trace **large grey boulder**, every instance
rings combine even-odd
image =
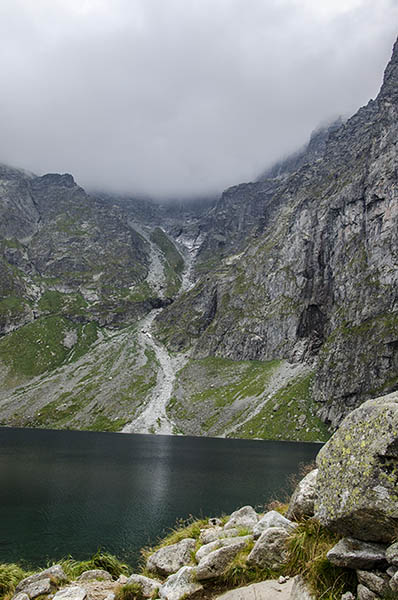
[[[261,567],[266,567],[275,569],[281,566],[285,561],[287,557],[286,544],[289,534],[285,528],[272,527],[263,532],[249,555],[247,561],[248,564],[252,564]]]
[[[83,572],[77,579],[78,582],[93,580],[112,581],[112,575],[108,572],[104,570],[100,569],[94,569],[88,570]]]
[[[221,538],[200,547],[195,556],[196,560],[199,562],[207,555],[216,550],[223,547],[244,541],[246,543],[254,539],[252,535],[248,535],[245,536]]]
[[[63,588],[58,591],[53,598],[53,600],[85,600],[87,596],[87,591],[82,587],[74,585]]]
[[[40,580],[49,578],[53,582],[58,584],[67,581],[67,577],[60,564],[56,564],[42,571],[27,577],[20,581],[16,587],[16,592],[22,591],[29,585]]]
[[[278,511],[271,510],[264,515],[258,522],[254,527],[253,532],[254,538],[258,538],[265,530],[271,527],[282,527],[288,531],[292,532],[296,525],[291,521],[282,515]]]
[[[368,541],[391,542],[398,534],[398,496],[396,492],[398,461],[398,393],[394,393],[366,402],[347,416],[337,431],[329,441],[320,451],[317,458],[319,470],[317,478],[318,499],[316,501],[316,517],[327,527],[348,536]]]
[[[151,598],[156,591],[159,590],[162,585],[160,581],[138,574],[133,574],[126,580],[125,585],[132,584],[134,583],[139,585],[141,589],[142,595],[147,598]]]
[[[346,567],[354,569],[370,569],[387,565],[385,554],[385,546],[373,543],[368,543],[352,538],[343,538],[327,553],[327,557],[330,562],[340,567]]]
[[[199,562],[196,573],[196,576],[199,581],[216,578],[222,575],[228,566],[239,552],[246,546],[246,542],[243,539],[242,541],[220,548],[208,554]]]
[[[386,558],[389,564],[398,567],[398,542],[395,542],[386,549]]]
[[[167,580],[161,587],[159,593],[161,600],[182,600],[191,596],[197,592],[203,589],[203,585],[196,580],[196,569],[193,567],[186,566],[181,568],[178,572],[170,576]]]
[[[243,528],[247,529],[252,530],[256,524],[258,520],[258,516],[253,507],[249,506],[245,506],[232,513],[227,523],[225,524],[224,529],[227,530],[233,528]]]
[[[294,519],[299,520],[306,517],[312,517],[314,514],[314,505],[317,494],[316,482],[317,482],[318,469],[313,469],[299,482],[294,491],[289,503],[289,507],[286,516],[289,519]]]
[[[186,538],[179,542],[178,543],[161,548],[149,557],[146,564],[148,570],[163,576],[166,576],[177,572],[181,567],[190,563],[192,553],[195,549],[196,543],[195,539],[191,538]]]
[[[203,544],[209,543],[218,539],[222,539],[228,537],[234,537],[239,536],[240,528],[236,527],[232,527],[228,529],[226,529],[219,527],[207,529],[202,529],[199,537],[199,541]]]

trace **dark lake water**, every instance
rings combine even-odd
[[[260,507],[272,499],[286,496],[289,475],[297,472],[300,464],[312,461],[320,448],[319,444],[216,439],[202,438],[0,428],[0,563],[23,559],[34,565],[44,565],[48,558],[57,559],[67,555],[80,559],[89,557],[100,547],[135,565],[141,547],[153,542],[180,518],[208,516],[227,514],[246,504]]]

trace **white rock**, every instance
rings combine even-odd
[[[187,565],[191,560],[191,555],[195,548],[196,544],[196,540],[192,538],[186,538],[179,542],[178,543],[161,548],[149,557],[146,565],[148,570],[159,574],[165,576],[175,573],[183,566]]]
[[[272,527],[263,532],[249,555],[247,560],[248,564],[253,564],[261,567],[274,568],[272,569],[279,568],[285,561],[287,556],[286,543],[289,533],[283,528]]]
[[[42,571],[27,577],[20,581],[16,587],[16,592],[23,591],[25,587],[32,583],[37,582],[42,579],[46,579],[50,578],[58,583],[63,581],[67,581],[67,577],[61,566],[62,565],[54,565]]]
[[[245,506],[231,514],[230,518],[223,528],[226,530],[232,528],[246,528],[252,530],[256,524],[258,520],[258,516],[254,509],[250,506]]]
[[[314,514],[314,505],[317,495],[316,483],[317,481],[318,469],[314,469],[307,474],[298,484],[291,498],[286,516],[290,519],[294,518],[297,519],[301,519],[305,517],[312,517]]]
[[[297,525],[282,515],[278,511],[271,510],[264,515],[258,522],[255,526],[253,530],[253,534],[256,539],[267,529],[271,527],[280,527],[284,528],[288,531],[292,531]]]
[[[196,568],[186,566],[181,568],[178,572],[173,575],[171,575],[161,587],[159,591],[160,598],[163,600],[181,600],[189,597],[203,588],[203,587],[196,579]]]
[[[78,582],[81,582],[91,580],[95,580],[112,581],[112,575],[108,572],[104,570],[100,569],[91,569],[93,570],[88,570],[83,572],[77,579]]]
[[[196,576],[199,581],[218,577],[223,574],[226,569],[235,557],[246,545],[246,541],[241,541],[218,549],[205,556],[199,563],[197,569]]]
[[[254,536],[248,535],[247,536],[229,537],[225,538],[221,538],[209,543],[202,546],[196,553],[195,557],[198,562],[211,552],[225,546],[237,543],[241,541],[245,541],[246,543],[252,540]]]
[[[87,596],[87,592],[83,587],[77,586],[68,586],[58,591],[54,596],[53,600],[84,600]]]
[[[297,576],[293,578],[293,584],[291,592],[290,600],[316,600],[315,596],[312,595],[304,581],[301,576]]]
[[[157,590],[163,585],[160,581],[150,578],[144,576],[139,574],[133,574],[126,580],[126,584],[136,583],[140,585],[143,596],[150,598],[154,593]]]

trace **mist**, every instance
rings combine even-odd
[[[395,0],[324,0],[318,3],[308,0],[32,0],[2,0],[0,7],[0,161],[41,174],[47,172],[70,172],[85,188],[144,195],[159,199],[212,195],[238,182],[254,180],[268,165],[302,145],[318,125],[340,115],[347,117],[376,95],[397,34],[398,4]]]

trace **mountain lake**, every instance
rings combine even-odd
[[[228,514],[247,503],[260,510],[273,499],[285,499],[290,490],[289,479],[298,472],[301,464],[312,462],[322,444],[169,436],[162,436],[30,429],[0,428],[0,562],[16,562],[22,560],[30,566],[45,566],[47,561],[70,555],[77,559],[87,558],[101,548],[136,566],[140,548],[154,543],[181,519]]]

